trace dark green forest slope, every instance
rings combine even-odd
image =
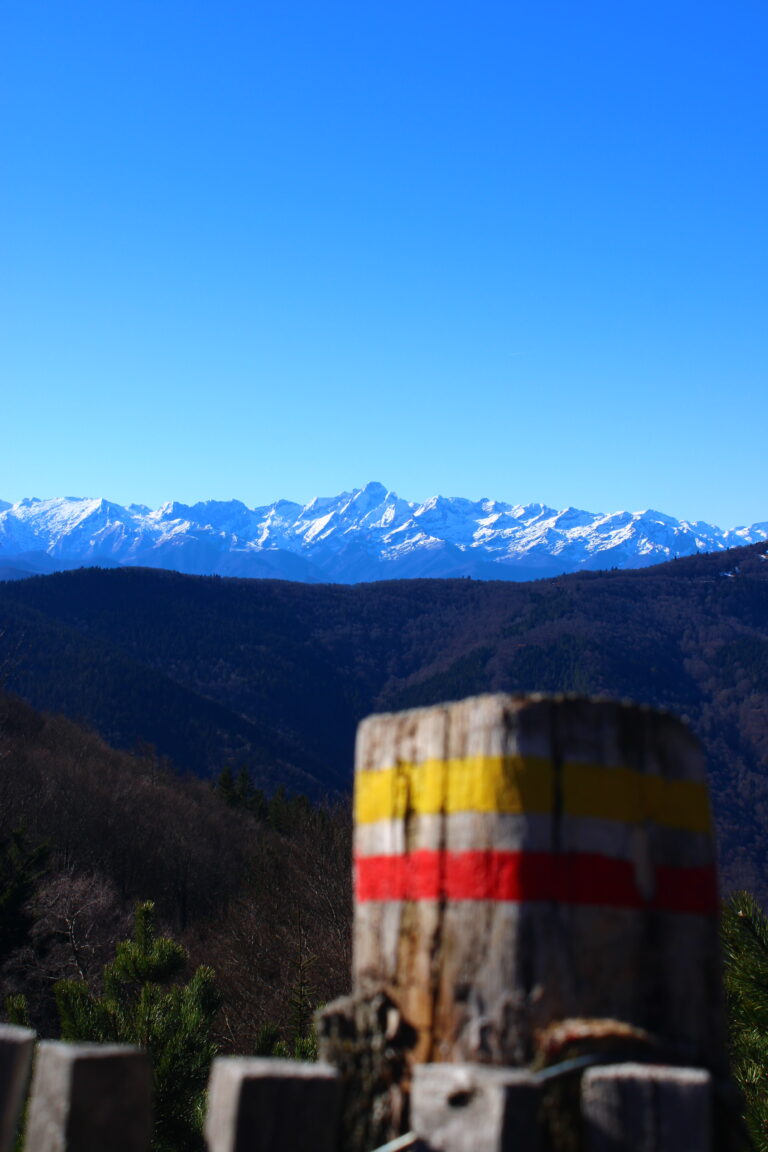
[[[585,573],[525,584],[443,580],[394,581],[353,587],[195,577],[144,569],[82,570],[0,585],[0,628],[6,685],[37,706],[84,720],[118,748],[152,745],[180,771],[204,775],[218,772],[225,763],[248,764],[257,783],[269,789],[281,784],[317,796],[349,788],[354,734],[357,721],[369,712],[425,704],[485,691],[574,691],[605,694],[667,707],[688,718],[704,744],[710,766],[726,884],[766,892],[762,878],[768,869],[768,562],[764,544],[717,554],[690,557],[644,570]]]

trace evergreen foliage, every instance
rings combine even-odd
[[[310,969],[314,958],[303,954],[299,958],[297,977],[292,989],[289,1002],[288,1031],[289,1035],[295,1044],[303,1044],[314,1039],[312,1024],[313,1016],[316,1004],[309,977]]]
[[[268,1057],[273,1056],[280,1041],[280,1029],[278,1025],[273,1022],[264,1025],[260,1028],[256,1038],[253,1055],[261,1057]]]
[[[283,1058],[309,1062],[318,1060],[318,1044],[313,1019],[318,1003],[316,992],[311,983],[309,975],[315,957],[305,953],[304,943],[300,934],[300,950],[296,978],[289,992],[286,1018],[282,1026],[273,1021],[262,1026],[257,1034],[253,1055]]]
[[[22,994],[17,994],[6,997],[4,1004],[4,1016],[9,1024],[21,1027],[32,1028],[32,1024],[30,1019],[28,1002],[26,997]]]
[[[29,847],[22,832],[18,828],[0,840],[0,965],[10,953],[24,942],[32,922],[32,917],[28,908],[28,903],[44,871],[47,850],[45,846]]]
[[[725,964],[725,977],[733,1073],[744,1095],[746,1107],[745,1118],[756,1152],[768,1152],[768,919],[754,896],[747,892],[738,892],[731,897],[724,909],[722,929]]]
[[[216,780],[215,787],[222,799],[231,807],[247,812],[262,820],[266,817],[268,809],[267,799],[263,790],[253,784],[250,771],[246,765],[242,765],[236,775],[230,765],[226,765],[222,770]]]
[[[188,960],[185,950],[176,941],[156,935],[154,904],[148,901],[136,907],[133,939],[117,943],[115,959],[103,969],[103,994],[97,995],[82,981],[61,981],[54,987],[63,1040],[134,1043],[150,1050],[153,1066],[156,1152],[183,1152],[202,1147],[203,1094],[210,1064],[217,1050],[211,1035],[219,1001],[212,969],[201,965],[186,983],[177,982]]]
[[[313,814],[312,802],[304,793],[290,794],[283,785],[279,785],[268,799],[263,789],[254,785],[249,768],[243,764],[236,775],[231,766],[226,765],[215,779],[215,791],[230,807],[245,812],[266,823],[277,832],[284,835],[290,835],[309,823]]]
[[[315,1062],[318,1058],[318,1048],[317,1037],[312,1029],[304,1035],[295,1036],[291,1042],[280,1037],[280,1026],[273,1024],[267,1024],[259,1031],[253,1054],[257,1056],[290,1059],[305,1062]]]

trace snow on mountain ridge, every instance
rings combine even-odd
[[[375,482],[332,497],[316,497],[305,505],[283,500],[251,509],[241,501],[200,501],[191,505],[172,500],[153,510],[137,503],[124,507],[101,498],[27,498],[12,505],[0,501],[0,558],[23,564],[24,553],[44,558],[48,569],[75,567],[84,563],[139,564],[199,573],[282,576],[286,578],[351,582],[400,575],[472,575],[488,578],[522,579],[583,568],[642,566],[699,550],[711,551],[768,539],[768,522],[725,530],[701,521],[679,520],[653,509],[634,512],[593,513],[573,507],[557,510],[541,504],[514,505],[494,500],[436,496],[421,503],[406,501],[380,483]]]

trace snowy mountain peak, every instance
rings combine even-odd
[[[420,503],[407,501],[377,481],[330,497],[316,497],[304,505],[284,499],[252,509],[240,500],[203,500],[191,505],[171,500],[155,510],[136,503],[125,507],[102,498],[27,498],[13,505],[0,501],[0,564],[30,571],[49,571],[88,564],[146,565],[195,573],[346,582],[416,576],[467,576],[519,580],[588,568],[643,566],[697,551],[713,551],[768,539],[768,521],[724,531],[705,522],[678,520],[654,509],[593,513],[572,506],[559,510],[540,504],[516,505],[485,497],[479,500],[436,495]]]
[[[191,507],[185,504],[175,501],[168,501],[159,507],[155,512],[150,514],[158,520],[172,521],[189,519],[192,511]]]

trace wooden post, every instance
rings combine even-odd
[[[411,1093],[411,1129],[431,1152],[538,1152],[539,1143],[537,1116],[539,1089],[532,1074],[521,1070],[462,1064],[429,1064],[415,1067]]]
[[[358,729],[355,792],[355,906],[353,990],[358,999],[385,990],[419,1034],[413,1062],[457,1061],[521,1065],[533,1058],[536,1031],[567,1017],[614,1018],[654,1034],[691,1065],[725,1068],[715,852],[705,769],[699,747],[687,727],[667,713],[604,700],[488,695],[430,708],[368,718]]]
[[[398,1007],[386,993],[381,992],[370,997],[342,997],[325,1006],[316,1017],[319,1056],[338,1069],[342,1087],[342,1110],[339,1145],[341,1152],[366,1152],[379,1147],[406,1130],[408,1121],[408,1056],[417,1038],[413,1028],[404,1020]]]
[[[124,1045],[74,1044],[43,1041],[38,1047],[30,1099],[25,1152],[148,1152],[151,1134],[151,1074],[149,1058],[142,1050]]]
[[[29,1029],[0,1024],[0,1152],[10,1152],[14,1142],[17,1123],[27,1084],[35,1038],[35,1033]]]
[[[341,1101],[341,1084],[336,1070],[322,1063],[303,1063],[280,1059],[224,1057],[215,1059],[211,1070],[205,1132],[209,1152],[335,1152]]]
[[[711,1080],[709,1073],[701,1069],[669,1067],[628,1063],[594,1068],[587,1071],[582,1079],[582,1121],[585,1152],[678,1152],[689,1149],[693,1152],[711,1152],[713,1130]]]

